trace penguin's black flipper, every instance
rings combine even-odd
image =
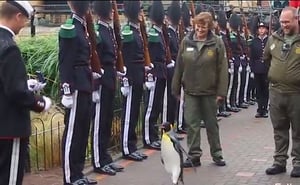
[[[191,164],[195,172],[197,171],[192,162],[192,158],[181,145],[179,141],[176,137],[176,133],[174,131],[170,131],[172,132],[167,133],[171,140],[173,144],[175,149],[180,155],[182,161],[181,165],[183,162],[183,155],[181,154],[184,154],[187,158],[187,159]]]

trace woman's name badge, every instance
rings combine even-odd
[[[194,51],[194,48],[190,47],[186,48],[186,51]]]

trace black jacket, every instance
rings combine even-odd
[[[164,37],[162,29],[158,27],[155,25],[152,26],[152,27],[158,35],[158,36],[157,42],[150,42],[150,40],[148,44],[149,48],[149,52],[151,60],[151,61],[154,65],[154,67],[151,71],[157,78],[161,78],[166,79],[167,75],[166,60],[166,49]]]
[[[144,57],[144,47],[142,38],[141,34],[139,30],[139,25],[129,22],[128,25],[129,25],[133,35],[133,39],[131,41],[127,42],[123,42],[122,52],[125,66],[127,67],[127,75],[126,75],[130,82],[131,83],[139,85],[143,84],[145,80]]]
[[[251,71],[255,73],[266,73],[268,72],[268,68],[266,64],[263,61],[263,55],[264,49],[266,45],[266,43],[268,39],[267,35],[262,41],[259,37],[255,37],[252,42],[250,46],[250,61]]]
[[[115,89],[116,79],[116,71],[115,67],[117,54],[116,52],[117,48],[117,44],[115,39],[113,30],[108,23],[99,20],[98,25],[98,34],[99,32],[97,47],[97,52],[99,56],[101,63],[102,68],[104,69],[104,73],[101,79],[102,85],[103,85],[113,90]]]
[[[20,50],[13,39],[13,34],[8,30],[1,27],[0,28],[0,95],[0,139],[20,137],[26,137],[30,136],[31,132],[30,115],[30,110],[33,110],[37,112],[41,112],[44,109],[45,103],[42,97],[34,95],[34,93],[28,90],[27,83],[27,75],[24,61],[23,61]]]
[[[61,84],[66,83],[70,84],[71,91],[77,90],[87,92],[92,92],[92,72],[90,66],[90,46],[88,38],[86,33],[83,19],[73,13],[73,23],[75,27],[76,36],[71,38],[63,38],[59,35],[59,72],[60,80]]]

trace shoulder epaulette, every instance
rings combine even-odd
[[[148,41],[151,42],[159,42],[159,35],[155,30],[154,28],[150,28],[148,34]]]
[[[74,38],[76,36],[76,32],[75,27],[73,23],[73,19],[67,19],[65,23],[66,24],[64,24],[60,26],[59,35],[62,38]]]
[[[231,42],[237,42],[237,38],[235,34],[234,33],[230,33],[230,38]]]
[[[99,30],[100,26],[98,24],[94,24],[94,30],[96,34],[96,40],[97,44],[101,42],[102,42],[102,38],[99,32]]]
[[[130,27],[129,25],[125,25],[122,30],[121,35],[124,43],[125,42],[129,42],[133,41],[134,37],[133,39],[133,32]]]

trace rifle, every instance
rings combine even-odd
[[[195,1],[191,0],[190,4],[190,8],[192,20],[195,16],[195,9],[194,2]],[[192,26],[193,26],[193,30],[194,28],[194,22]]]
[[[89,35],[89,37],[88,37],[91,44],[91,56],[90,60],[91,60],[90,64],[93,72],[95,72],[101,75],[102,75],[101,64],[101,62],[98,54],[96,49],[97,45],[96,38],[96,34],[95,32],[93,19],[92,15],[90,11],[89,10],[85,16],[87,24],[87,31]]]
[[[242,49],[246,50],[245,51],[245,53],[248,57],[249,56],[248,41],[249,37],[248,26],[244,15],[243,8],[240,8],[241,17],[242,21],[242,23],[245,27],[244,28],[244,34],[246,42],[246,47]]]
[[[112,2],[114,13],[113,20],[113,24],[114,34],[116,39],[117,45],[117,55],[116,70],[123,73],[125,72],[124,69],[124,64],[122,52],[121,50],[122,46],[122,41],[120,33],[121,33],[120,22],[118,11],[117,4],[116,0],[113,0]]]
[[[179,35],[179,42],[180,44],[183,39],[185,35],[185,26],[184,25],[182,15],[179,23],[178,33]]]
[[[149,67],[153,66],[151,64],[151,60],[148,47],[148,41],[146,29],[146,25],[144,16],[143,14],[140,22],[140,29],[143,41],[144,49],[144,65]]]
[[[269,26],[269,28],[268,32],[269,30],[269,35],[273,34],[272,33],[272,21],[273,17],[272,13],[273,15],[272,11],[272,7],[271,2],[269,2],[270,12],[269,11],[270,15]]]
[[[165,22],[162,27],[163,36],[164,38],[164,42],[166,53],[166,63],[167,65],[171,63],[172,59],[171,50],[170,52],[169,44],[170,46],[169,36],[167,28],[167,24]]]

